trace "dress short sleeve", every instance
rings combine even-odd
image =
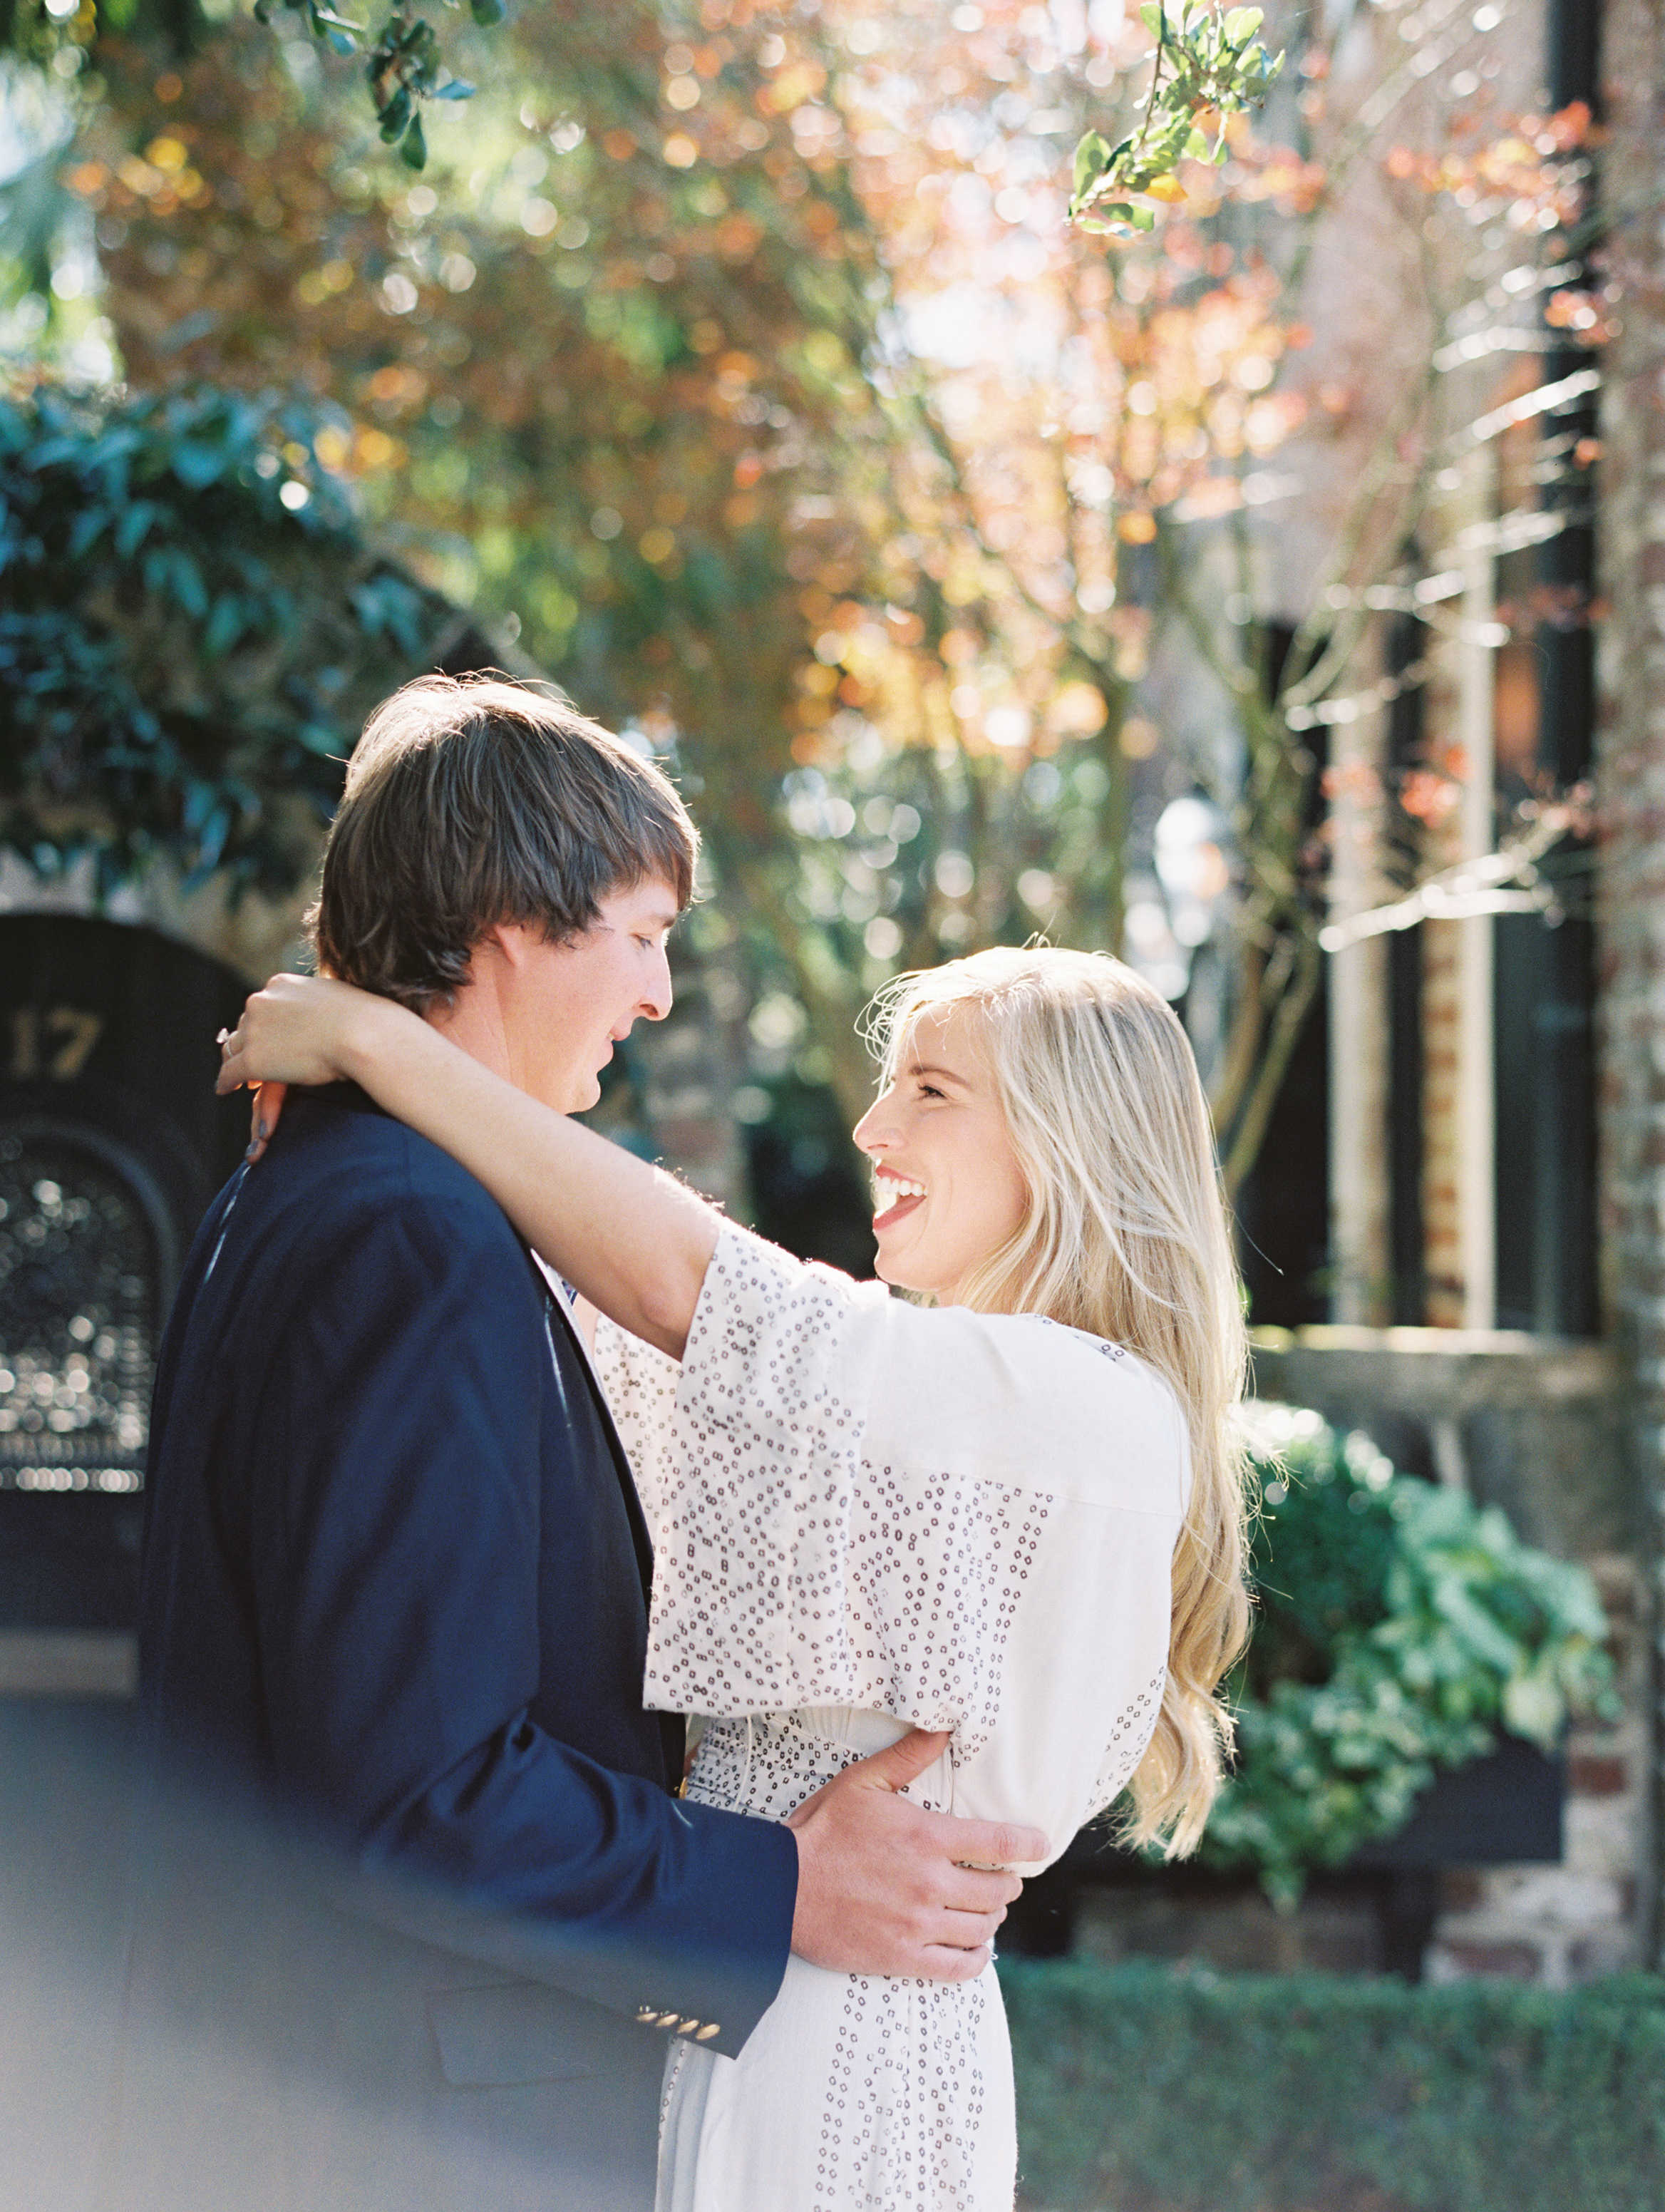
[[[1071,1765],[1097,1771],[1111,1716],[1159,1691],[1165,1659],[1172,1549],[1185,1505],[1184,1428],[1167,1387],[1121,1348],[1040,1318],[921,1310],[732,1229],[725,1231],[708,1268],[649,1480],[656,1557],[645,1689],[649,1705],[724,1716],[847,1705],[952,1732],[957,1762],[981,1752],[1030,1664],[1082,1671],[1091,1685]]]

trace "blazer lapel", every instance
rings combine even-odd
[[[564,1375],[577,1368],[602,1429],[624,1504],[645,1597],[651,1594],[653,1563],[651,1540],[629,1463],[607,1402],[564,1294],[552,1288],[544,1270],[533,1257],[544,1289],[552,1355]],[[563,1361],[556,1346],[563,1346],[568,1357]]]

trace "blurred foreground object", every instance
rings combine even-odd
[[[483,1965],[491,1924],[412,1886],[368,1883],[333,1855],[218,1796],[148,1795],[121,1708],[59,1699],[0,1704],[0,1815],[8,1843],[0,1872],[0,1966],[7,1996],[0,2026],[0,2206],[3,2212],[263,2212],[494,2205],[530,2212],[618,2212],[617,2144],[636,2136],[645,2144],[643,2201],[650,2195],[657,2077],[633,2062],[642,2030],[604,2014]],[[168,1935],[129,1949],[134,1926]],[[611,1946],[598,1973],[617,1970]]]

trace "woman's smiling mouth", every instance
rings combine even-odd
[[[895,1224],[922,1204],[927,1193],[922,1183],[880,1168],[874,1173],[875,1207],[872,1226],[876,1234]]]

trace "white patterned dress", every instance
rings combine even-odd
[[[681,1366],[603,1321],[596,1357],[642,1493],[656,1552],[645,1693],[648,1706],[710,1716],[690,1780],[690,1796],[734,1810],[783,1817],[834,1774],[916,1725],[953,1731],[950,1749],[907,1794],[957,1814],[1039,1826],[1060,1855],[1079,1826],[1120,1793],[1148,1743],[1165,1678],[1172,1558],[1189,1480],[1183,1424],[1170,1389],[1130,1353],[1041,1318],[921,1310],[731,1228],[708,1267]],[[1009,2044],[994,1969],[961,1985],[832,1973],[792,1958],[781,1992],[736,2059],[677,2042],[668,2059],[657,2212],[1012,2212],[1017,2153]]]

